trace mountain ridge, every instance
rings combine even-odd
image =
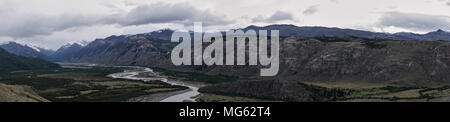
[[[0,49],[0,56],[2,60],[0,60],[0,72],[5,72],[17,70],[27,70],[40,69],[55,68],[59,68],[60,66],[56,64],[49,62],[39,58],[32,58],[20,56],[15,55],[8,52],[3,49]]]
[[[59,61],[57,62],[65,61],[69,61],[74,55],[80,51],[83,47],[82,45],[77,43],[72,43],[74,44],[68,44],[64,45],[57,50],[51,55],[50,54],[51,59],[49,60],[54,61]]]
[[[0,45],[0,49],[1,48],[13,54],[20,56],[35,58],[48,59],[49,59],[49,57],[43,54],[34,48],[27,45],[23,45],[15,42],[10,42],[2,45]]]

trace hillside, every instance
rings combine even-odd
[[[54,61],[59,61],[57,62],[66,61],[70,61],[73,56],[77,53],[83,48],[80,44],[75,43],[73,44],[68,44],[63,46],[56,51],[51,55],[50,54],[51,59],[49,60]]]
[[[6,51],[2,49],[0,49],[0,72],[10,71],[19,70],[23,70],[42,69],[53,68],[57,68],[60,66],[59,65],[46,61],[42,59],[34,58],[30,58],[19,56],[12,54],[11,54]]]
[[[83,62],[96,63],[118,65],[130,65],[147,66],[151,66],[164,65],[170,62],[169,57],[169,53],[176,44],[166,40],[161,39],[168,39],[163,37],[170,37],[170,35],[160,36],[157,34],[168,33],[166,32],[159,32],[161,33],[142,34],[127,36],[111,36],[107,38],[103,39],[98,39],[92,42],[88,45],[81,49],[72,59],[72,61],[77,62]]]
[[[306,95],[298,94],[286,94],[290,92],[301,89],[306,89],[304,83],[318,84],[323,87],[340,88],[370,88],[369,91],[374,88],[387,87],[382,89],[391,89],[386,86],[398,86],[406,90],[411,89],[416,89],[422,87],[439,87],[446,86],[441,89],[447,89],[446,85],[450,84],[450,67],[450,42],[440,41],[407,41],[385,40],[375,40],[351,37],[333,38],[315,38],[289,37],[281,40],[281,65],[279,74],[275,77],[265,78],[258,77],[256,72],[252,75],[254,79],[278,79],[278,87],[270,84],[258,82],[258,80],[243,80],[233,83],[227,83],[204,87],[200,89],[201,92],[252,97],[273,98],[282,99],[290,101],[309,101],[305,98],[301,99],[297,97]],[[221,68],[207,71],[204,73],[216,74],[220,72],[231,75],[251,73],[252,70]],[[310,87],[304,94],[310,93],[319,93],[323,92],[326,94],[316,95],[322,97],[331,94],[344,94],[346,91],[327,91],[323,88]],[[428,96],[413,96],[418,99],[426,98]],[[286,88],[278,89],[281,86],[291,86]],[[254,85],[248,85],[250,81]],[[424,91],[430,90],[428,89],[421,89]],[[260,90],[265,87],[265,91]],[[315,96],[310,94],[309,97]],[[320,97],[316,99],[324,99]]]
[[[346,81],[385,82],[406,83],[427,81],[440,82],[450,82],[450,76],[446,75],[449,71],[449,42],[445,41],[411,41],[389,40],[379,40],[351,37],[283,37],[280,41],[281,56],[280,57],[281,69],[278,76],[282,78],[299,80],[314,81]],[[236,66],[232,67],[226,66],[173,66],[170,62],[170,55],[168,52],[173,44],[171,43],[157,40],[144,35],[137,35],[128,37],[117,37],[94,41],[80,52],[75,58],[80,62],[88,62],[118,65],[134,65],[152,67],[157,67],[180,71],[199,72],[212,75],[216,75],[221,74],[242,77],[253,77],[258,76],[260,66]]]
[[[443,40],[450,41],[450,33],[440,29],[436,31],[423,34],[407,33],[403,32],[397,33],[392,34],[388,33],[373,32],[361,30],[350,29],[332,28],[328,27],[312,26],[303,26],[301,27],[293,25],[279,24],[281,25],[275,25],[261,26],[263,27],[257,26],[250,26],[242,29],[247,30],[251,29],[256,30],[280,30],[280,36],[290,36],[313,37],[337,37],[348,36],[364,38],[373,39],[379,39],[400,40]]]
[[[442,41],[406,41],[384,40],[375,40],[349,37],[335,38],[308,38],[290,37],[283,40],[281,44],[281,61],[285,69],[280,75],[290,78],[311,81],[350,81],[389,82],[389,83],[406,84],[414,82],[450,82],[450,77],[448,74],[450,71],[450,42]]]
[[[0,102],[50,102],[44,98],[40,97],[34,90],[34,89],[28,86],[14,85],[10,85],[0,84]]]

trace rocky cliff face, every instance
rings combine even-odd
[[[384,82],[398,83],[419,82],[429,81],[440,82],[450,82],[449,70],[448,66],[450,62],[448,54],[450,51],[449,42],[439,41],[402,41],[380,40],[375,40],[352,38],[332,38],[340,41],[331,41],[328,39],[306,38],[290,37],[283,40],[282,47],[282,61],[287,69],[280,75],[294,78],[299,80],[312,81],[341,81]]]
[[[336,82],[353,83],[357,82],[364,83],[383,83],[414,87],[429,86],[433,84],[446,84],[450,83],[450,42],[442,41],[408,41],[374,40],[349,37],[333,38],[315,38],[289,37],[281,40],[281,63],[280,72],[277,77],[265,78],[257,77],[258,73],[253,74],[257,80],[243,80],[231,83],[220,84],[204,87],[199,90],[202,92],[229,95],[233,95],[290,101],[326,101],[331,99],[319,93],[325,92],[337,95],[347,94],[342,91],[327,91],[327,89],[314,87],[302,84],[302,82]],[[241,70],[235,70],[229,75],[249,73],[249,70],[239,69]],[[276,79],[267,81],[263,79]]]

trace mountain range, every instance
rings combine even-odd
[[[264,29],[279,29],[281,34],[280,43],[280,73],[275,77],[267,78],[259,76],[259,70],[263,66],[173,66],[170,60],[170,51],[176,44],[169,41],[172,31],[164,30],[141,34],[133,35],[111,36],[104,39],[97,39],[82,49],[72,58],[72,62],[84,62],[117,65],[131,65],[162,68],[183,72],[195,72],[210,75],[223,75],[237,77],[241,79],[260,79],[255,82],[246,80],[230,83],[226,83],[209,86],[200,89],[200,91],[208,93],[254,97],[282,99],[288,101],[309,101],[308,96],[314,93],[307,90],[304,85],[297,84],[300,82],[321,82],[325,81],[342,82],[356,82],[400,84],[406,86],[416,86],[440,83],[450,83],[450,67],[450,44],[449,39],[450,33],[440,30],[421,35],[416,33],[413,37],[400,33],[394,34],[378,33],[356,30],[318,27],[298,27],[290,25],[275,25],[263,27],[250,26],[243,30],[253,29],[257,30]]]
[[[450,41],[450,32],[447,32],[440,29],[436,31],[423,34],[419,34],[403,32],[395,33],[394,34],[386,33],[373,32],[360,30],[350,29],[333,28],[325,27],[310,27],[306,26],[300,27],[293,25],[273,25],[265,26],[261,27],[252,25],[242,29],[243,30],[247,30],[251,29],[256,30],[280,30],[280,36],[290,36],[313,37],[321,37],[319,36],[328,37],[336,37],[349,36],[365,38],[374,39],[380,39],[403,40],[441,40]]]
[[[423,34],[419,34],[407,32],[401,32],[392,34],[350,29],[333,28],[325,27],[315,27],[303,26],[301,27],[293,25],[280,24],[278,25],[261,26],[256,26],[252,25],[241,29],[246,31],[252,29],[257,31],[260,30],[280,30],[280,36],[287,37],[291,36],[308,37],[357,37],[371,39],[405,40],[415,40],[422,41],[441,40],[450,41],[450,32],[447,32],[440,29],[436,31]],[[95,40],[90,43],[83,41],[83,45],[77,43],[65,45],[55,51],[47,49],[36,47],[32,47],[27,45],[23,45],[13,42],[6,44],[0,45],[0,47],[6,50],[11,53],[22,56],[28,57],[39,58],[52,61],[69,61],[76,57],[81,58],[84,52],[90,48],[97,45],[97,46],[101,43],[118,43],[122,42],[126,40],[133,40],[129,37],[143,36],[144,38],[148,38],[153,41],[157,40],[164,44],[166,40],[169,41],[174,30],[164,29],[162,30],[154,31],[154,32],[132,35],[111,36],[104,39],[99,39]],[[87,48],[82,52],[80,52],[85,45]],[[171,44],[167,42],[166,46]],[[103,40],[104,42],[100,42]]]
[[[49,56],[52,58],[49,60],[54,61],[62,62],[67,61],[65,62],[70,61],[71,58],[80,51],[83,47],[83,46],[77,43],[73,43],[75,44],[67,44],[61,47]]]
[[[44,54],[48,54],[46,52],[42,52],[42,53],[38,51],[38,50],[27,45],[23,45],[15,42],[9,42],[9,43],[1,45],[0,44],[0,48],[1,48],[9,52],[10,53],[20,56],[28,57],[32,58],[36,58],[47,59],[50,58],[46,55]]]
[[[423,62],[417,62],[424,59],[410,59],[414,56],[431,56],[436,55],[437,46],[443,45],[439,48],[443,54],[441,56],[446,56],[446,45],[449,41],[418,41],[419,37],[425,39],[442,38],[438,40],[444,40],[446,35],[450,38],[450,33],[440,30],[421,35],[417,34],[406,39],[407,35],[399,33],[395,34],[377,33],[365,31],[346,29],[318,27],[299,27],[291,25],[272,25],[263,27],[249,26],[243,30],[253,29],[257,30],[266,29],[279,29],[282,37],[280,41],[281,45],[286,45],[281,47],[285,54],[290,54],[294,52],[299,54],[286,56],[285,59],[292,59],[298,56],[311,56],[318,55],[321,57],[331,57],[335,55],[341,57],[332,57],[333,61],[353,61],[357,60],[347,56],[351,56],[355,53],[359,53],[364,56],[373,55],[369,57],[361,57],[368,65],[368,61],[379,61],[377,62],[372,62],[374,66],[383,64],[382,69],[389,69],[391,65],[407,62],[415,61],[423,66]],[[254,76],[257,71],[258,67],[236,67],[230,68],[219,66],[212,66],[208,67],[200,66],[195,67],[189,66],[174,67],[170,62],[170,51],[176,44],[169,41],[172,31],[167,29],[148,33],[133,35],[110,36],[104,39],[97,39],[81,49],[69,59],[70,61],[77,62],[84,62],[117,65],[133,65],[155,67],[168,68],[183,71],[187,71],[200,72],[210,74],[221,74],[244,76]],[[312,74],[319,74],[323,75],[330,71],[329,77],[319,77],[324,79],[331,77],[338,76],[339,72],[367,72],[374,71],[373,67],[364,67],[348,66],[344,65],[344,67],[336,67],[332,71],[333,66],[327,66],[323,67],[323,71],[313,72],[304,76],[315,76]],[[285,60],[286,65],[291,66],[299,65],[302,66],[315,66],[319,64],[324,64],[320,62],[312,63],[307,61],[317,61],[325,59],[308,59],[312,57],[299,57],[299,61],[290,62],[289,60]],[[383,75],[384,73],[374,74],[370,81],[389,81],[393,79]],[[389,60],[377,60],[380,59],[390,59],[385,56],[400,57],[406,57],[390,62],[386,62]],[[360,70],[354,71],[347,71],[339,68],[357,68]],[[296,71],[300,67],[292,67],[291,70]],[[310,68],[316,68],[321,66],[311,67],[306,71],[314,71]],[[442,58],[441,62],[447,63],[446,58]],[[351,64],[359,64],[362,62],[352,62]],[[427,57],[427,59],[435,59],[435,57]],[[316,54],[324,50],[323,54]],[[400,53],[394,55],[392,51]],[[288,42],[292,40],[297,40],[299,41]],[[328,65],[339,65],[337,64],[325,64]],[[386,52],[375,52],[382,50]],[[425,71],[432,71],[430,68]],[[328,46],[327,44],[337,44]],[[312,54],[303,54],[308,52]],[[377,56],[381,56],[374,59],[373,58]],[[440,74],[435,71],[434,74]],[[445,78],[438,81],[446,80]],[[310,42],[305,44],[302,42]],[[293,43],[295,46],[291,47]],[[423,48],[424,50],[417,50]],[[426,52],[419,52],[425,50]]]
[[[159,68],[182,72],[194,72],[209,75],[223,75],[237,77],[242,80],[230,83],[222,83],[201,88],[200,91],[208,93],[254,97],[280,99],[288,101],[309,101],[313,93],[304,85],[298,83],[303,82],[353,82],[398,84],[417,87],[438,83],[450,83],[450,39],[450,33],[440,30],[425,34],[403,33],[388,34],[357,30],[321,27],[299,27],[291,25],[272,25],[263,27],[251,26],[242,29],[267,30],[280,30],[280,70],[278,75],[274,77],[259,77],[259,71],[263,66],[174,66],[170,60],[170,51],[178,43],[171,43],[170,39],[173,31],[166,29],[143,34],[112,36],[102,39],[97,39],[85,46],[76,45],[64,46],[57,51],[51,56],[59,57],[59,61],[91,63],[114,65],[129,65]]]
[[[33,46],[25,45],[14,42],[10,42],[5,44],[0,45],[0,47],[8,52],[16,55],[21,56],[32,58],[38,58],[50,61],[59,62],[70,61],[67,59],[69,59],[83,47],[83,46],[77,43],[69,44],[64,45],[57,50],[56,51],[49,49]]]

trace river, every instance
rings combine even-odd
[[[178,102],[191,101],[195,102],[196,97],[200,94],[198,91],[199,87],[178,81],[169,80],[167,77],[154,72],[152,69],[143,67],[127,66],[119,66],[122,67],[132,68],[133,69],[128,69],[123,72],[110,74],[108,77],[121,79],[140,80],[144,82],[146,82],[154,80],[159,80],[166,83],[173,85],[184,86],[189,88],[190,90],[186,92],[184,92],[170,96],[160,101],[161,102]],[[149,73],[151,77],[139,77],[137,76],[141,73]]]

